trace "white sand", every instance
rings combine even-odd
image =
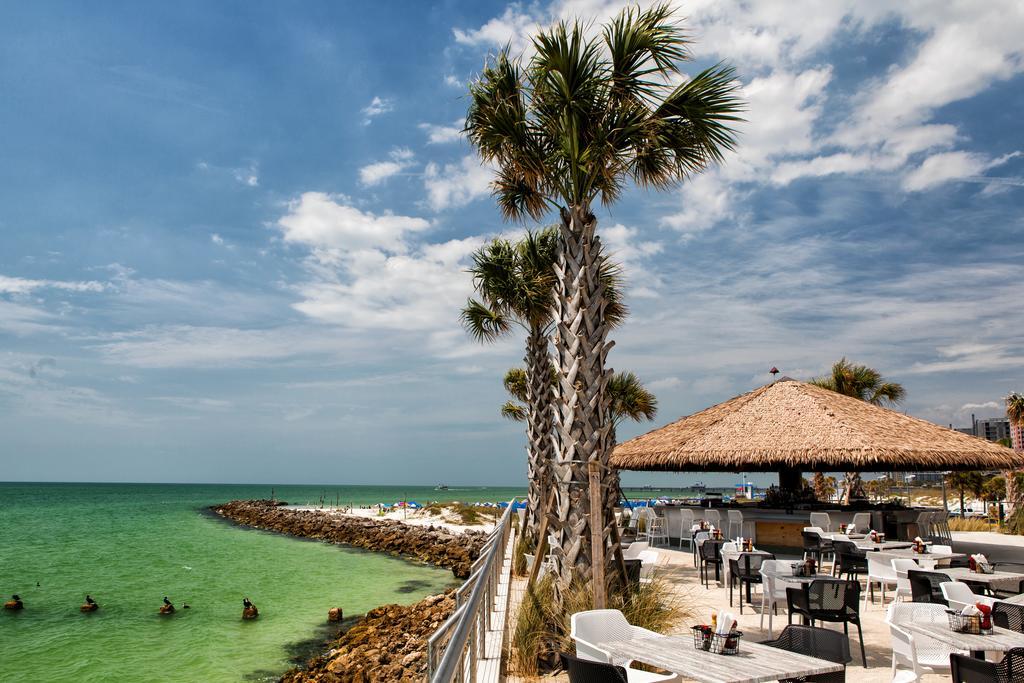
[[[456,533],[471,531],[490,532],[494,527],[494,522],[488,522],[483,524],[469,525],[461,523],[451,507],[445,507],[440,515],[434,514],[423,509],[414,510],[410,509],[392,508],[380,511],[374,507],[368,508],[344,508],[301,506],[287,506],[287,509],[318,512],[331,515],[360,517],[374,519],[387,519],[417,526],[432,526],[446,529]],[[500,517],[502,511],[499,507],[486,510],[495,514],[495,518]]]

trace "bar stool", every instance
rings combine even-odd
[[[863,533],[873,528],[872,525],[872,518],[871,513],[861,512],[863,513],[857,513],[853,515],[852,523],[854,524],[858,532]]]
[[[648,517],[647,524],[647,536],[651,546],[656,546],[658,540],[664,540],[665,544],[669,545],[669,539],[665,525],[665,518],[658,515],[652,510]]]
[[[722,528],[721,521],[721,516],[719,510],[707,509],[704,513],[704,518],[707,523],[715,528],[720,530]]]
[[[681,549],[684,542],[692,547],[693,543],[693,535],[692,528],[695,522],[693,510],[679,510],[680,517],[679,546]]]
[[[812,512],[810,515],[810,522],[809,526],[820,528],[827,532],[831,532],[831,520],[828,513]]]
[[[735,538],[743,535],[743,524],[744,520],[742,511],[736,510],[729,510],[727,513],[727,532],[728,530],[727,536],[730,538]],[[734,528],[738,532],[734,534]]]

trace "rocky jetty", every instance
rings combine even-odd
[[[422,683],[426,674],[426,651],[428,638],[455,610],[454,592],[450,591],[446,594],[431,596],[411,606],[387,605],[374,609],[342,635],[328,644],[329,651],[309,661],[304,668],[289,671],[282,678],[283,683],[374,683],[382,681],[408,683]]]
[[[242,525],[307,538],[345,544],[373,551],[409,557],[437,566],[451,569],[456,577],[462,579],[468,578],[473,560],[478,556],[485,540],[485,534],[478,532],[454,533],[442,528],[412,526],[396,521],[327,514],[316,511],[287,510],[273,501],[234,501],[211,508],[216,514]]]

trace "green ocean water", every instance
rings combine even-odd
[[[388,602],[408,604],[457,584],[451,572],[384,555],[236,527],[204,512],[206,506],[238,498],[270,498],[271,486],[213,485],[29,484],[0,484],[0,597],[19,593],[27,608],[19,613],[0,611],[0,679],[4,681],[218,681],[273,680],[327,635],[324,625],[328,607],[341,606],[349,617]],[[524,493],[522,489],[402,487],[273,486],[276,497],[295,504],[317,503],[322,499],[357,505],[403,500],[501,501]],[[179,607],[185,601],[192,607],[167,618],[156,613],[165,594]],[[249,596],[261,610],[259,620],[241,622],[242,596]],[[81,614],[78,609],[87,592],[102,605],[97,613]]]

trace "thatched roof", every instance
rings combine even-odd
[[[1024,455],[1005,447],[809,384],[785,378],[617,445],[610,463],[619,469],[653,471],[778,471],[787,467],[807,471],[916,471],[1024,468]]]

